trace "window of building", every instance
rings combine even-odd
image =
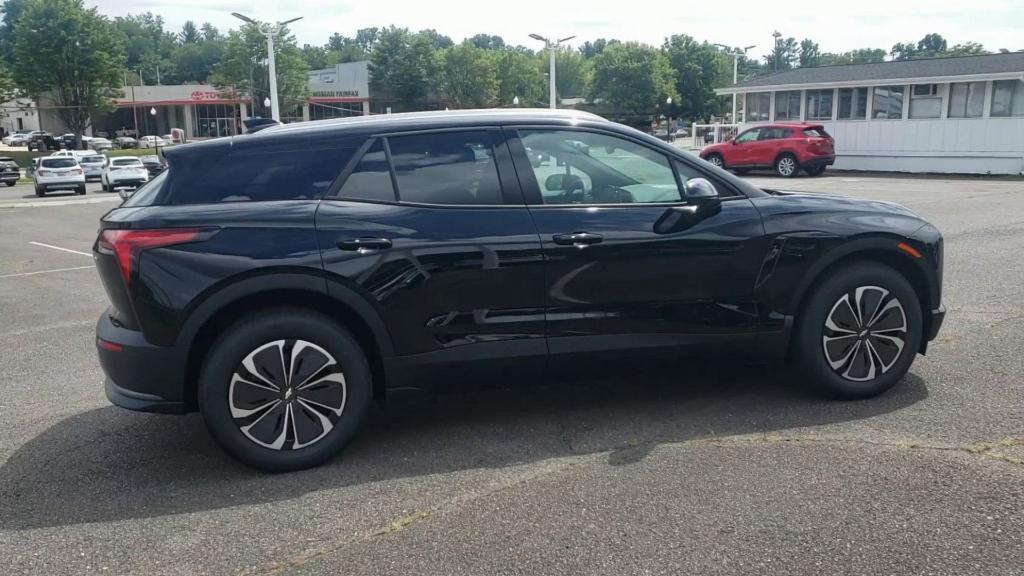
[[[281,123],[285,124],[303,121],[303,104],[286,105],[286,104],[280,108]]]
[[[902,119],[902,114],[905,86],[879,86],[873,88],[872,119]]]
[[[832,114],[834,90],[808,90],[806,93],[806,120],[832,120]]]
[[[938,84],[919,84],[912,86],[909,113],[909,118],[916,119],[939,118],[941,114],[941,109],[942,99],[938,92]]]
[[[950,88],[948,118],[978,118],[983,116],[985,84],[984,82],[968,82],[966,83],[951,83]]]
[[[771,94],[766,91],[761,93],[752,93],[746,94],[745,103],[746,107],[745,114],[745,122],[761,122],[770,120],[770,114]]]
[[[991,110],[991,117],[998,117],[1024,116],[1024,80],[1006,80],[993,82],[993,90]]]
[[[667,157],[656,151],[628,140],[604,134],[565,130],[521,130],[520,135],[523,144],[537,160],[530,161],[544,204],[602,204],[680,202],[682,197],[672,168]]]
[[[193,122],[196,137],[220,137],[238,134],[240,127],[240,119],[238,107],[232,104],[194,104],[193,109]]]
[[[775,120],[800,120],[800,106],[801,96],[799,91],[785,91],[776,93]]]
[[[468,131],[392,137],[387,140],[397,181],[399,200],[406,202],[451,205],[494,205],[503,203],[494,154],[491,134],[486,131]]]
[[[315,102],[310,102],[310,119],[315,120],[346,117],[363,115],[363,108],[361,102],[331,102],[327,103]]]
[[[225,202],[300,200],[317,200],[325,193],[356,151],[359,141],[345,140],[332,143],[325,142],[307,143],[293,149],[277,147],[241,147],[190,156],[186,162],[170,163],[170,203],[175,204],[197,204]]]
[[[396,200],[391,174],[382,140],[377,139],[374,143],[361,158],[356,166],[346,179],[336,196],[337,198],[391,202]]]
[[[843,88],[839,90],[839,96],[838,119],[843,120],[862,120],[866,119],[867,94],[867,88]]]

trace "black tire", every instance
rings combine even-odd
[[[104,183],[101,178],[101,188],[103,192],[110,192],[114,190],[111,188],[105,183]]]
[[[18,183],[15,181],[8,181],[4,183],[9,187],[12,187],[16,185]]]
[[[298,470],[318,465],[337,454],[352,438],[368,410],[372,395],[371,371],[365,354],[350,332],[326,316],[302,309],[280,308],[257,313],[234,324],[211,347],[200,374],[198,393],[199,408],[212,435],[228,453],[249,466],[268,471]],[[316,375],[318,384],[308,389],[300,385],[275,392],[268,386],[261,388],[239,384],[237,389],[232,386],[242,374],[250,380],[261,374],[262,384],[295,376],[283,376],[284,364],[291,364],[291,360],[283,360],[279,371],[273,363],[257,364],[291,355],[296,350],[307,352],[306,357],[299,356],[293,367],[302,374],[304,358],[311,358],[305,365],[314,366],[326,360],[322,353],[332,357],[336,364],[327,363],[302,378],[304,382]],[[231,406],[235,401],[242,406],[255,406],[262,402],[272,403],[267,410],[236,419]],[[309,394],[336,408],[340,414],[326,410],[318,415],[313,413],[304,394]],[[325,371],[341,371],[341,383],[318,375]],[[256,426],[263,416],[272,417],[257,431]],[[261,372],[254,374],[246,368],[245,361]],[[331,429],[322,422],[334,417]],[[296,413],[304,418],[289,420],[289,415]],[[296,432],[303,427],[306,439]],[[302,440],[309,440],[306,446],[297,446]],[[286,427],[289,421],[293,425],[290,432]],[[267,441],[261,446],[259,437]],[[278,448],[268,447],[280,443]]]
[[[776,158],[774,165],[775,170],[778,175],[784,177],[794,177],[799,173],[800,169],[799,162],[793,154],[785,153]]]
[[[895,385],[908,371],[919,348],[922,336],[923,318],[918,297],[907,279],[890,267],[874,262],[856,262],[835,271],[821,281],[808,296],[796,321],[793,357],[801,378],[811,389],[831,397],[850,399],[868,398],[880,394]],[[843,301],[857,303],[859,294],[859,308],[874,311],[860,314],[866,321],[858,323],[852,307],[845,309]],[[875,323],[864,329],[871,316],[876,316]],[[897,329],[902,316],[904,331]],[[902,342],[901,349],[894,339]]]
[[[704,159],[709,163],[723,169],[725,168],[724,158],[720,154],[714,153],[715,154],[710,154]]]
[[[38,197],[44,197],[45,195],[45,188],[43,188],[37,185],[36,187],[35,185],[35,195]]]
[[[826,170],[826,166],[818,166],[816,167],[809,167],[805,168],[805,172],[810,176],[819,176],[823,174]]]
[[[86,187],[84,184],[76,188],[76,193],[79,195],[85,195],[86,193]]]

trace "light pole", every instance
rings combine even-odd
[[[160,140],[161,136],[155,134],[156,138],[155,142],[154,142],[156,150],[156,154],[159,158],[160,152]],[[156,119],[157,111],[155,107],[151,107],[149,112],[153,119],[156,125]],[[161,132],[158,129],[154,132]]]
[[[672,126],[671,107],[673,100],[671,96],[667,97],[665,102],[666,106],[667,116],[666,137],[666,141],[671,142],[672,138]]]
[[[277,92],[276,63],[274,47],[274,39],[286,25],[301,19],[302,17],[295,18],[274,24],[262,24],[248,17],[236,12],[232,12],[233,16],[247,23],[254,25],[259,31],[263,35],[267,38],[268,56],[268,64],[271,116],[273,120],[280,121],[279,100]]]
[[[729,50],[728,55],[733,57],[734,61],[733,73],[733,85],[735,86],[738,82],[738,61],[740,57],[745,57],[746,52],[757,46],[755,45],[747,46],[734,52],[731,51],[731,47],[721,44],[716,44],[713,45],[719,47]],[[737,116],[737,94],[734,92],[732,96],[732,114],[731,118],[733,123],[738,124],[736,116]]]
[[[556,67],[555,58],[556,56],[555,49],[562,43],[575,38],[575,35],[555,40],[551,40],[537,34],[530,34],[529,37],[536,40],[544,42],[546,48],[549,52],[549,107],[553,109],[557,108],[556,97]]]

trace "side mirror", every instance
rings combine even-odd
[[[658,234],[666,234],[678,232],[688,229],[702,220],[715,215],[721,212],[721,201],[716,188],[711,182],[703,178],[694,178],[687,181],[684,187],[685,205],[669,207],[657,220],[654,225],[654,232]]]
[[[738,143],[739,142],[735,139],[737,138],[733,138],[729,140],[732,145],[737,145]]]

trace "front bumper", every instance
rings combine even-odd
[[[930,316],[928,328],[928,332],[926,336],[926,341],[930,341],[935,339],[943,323],[946,312],[945,306],[940,304],[939,308],[930,311]]]
[[[155,346],[147,342],[141,332],[119,327],[111,321],[109,313],[104,313],[98,321],[96,330],[97,338],[96,342],[100,364],[106,376],[105,392],[109,400],[114,404],[127,409],[149,412],[181,414],[194,410],[193,402],[186,398],[185,368],[188,352],[176,347]]]

